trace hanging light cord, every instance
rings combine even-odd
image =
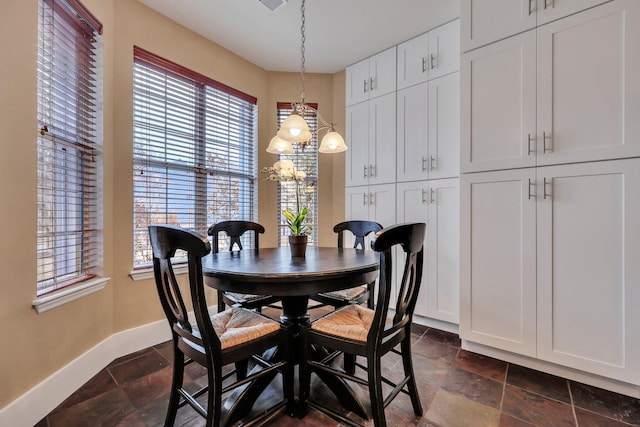
[[[305,9],[305,0],[302,0],[300,9],[301,13],[301,102],[304,106],[305,102],[305,82],[304,78],[305,66]]]

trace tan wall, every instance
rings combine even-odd
[[[158,14],[135,0],[82,0],[104,25],[104,246],[105,276],[112,278],[104,290],[38,315],[30,304],[35,297],[36,271],[36,83],[37,1],[8,0],[4,2],[0,18],[0,104],[0,142],[3,154],[0,158],[0,266],[3,293],[0,302],[1,343],[0,356],[0,409],[95,345],[115,333],[164,318],[151,280],[133,282],[128,275],[132,267],[132,74],[133,46],[138,46],[256,97],[259,110],[259,167],[270,165],[275,158],[264,151],[276,127],[276,102],[299,99],[299,74],[267,72]],[[320,155],[320,236],[330,235],[330,227],[342,217],[344,209],[344,155],[324,155]],[[323,115],[327,120],[339,122],[338,130],[344,132],[344,72],[333,75],[307,75],[306,81],[308,102],[318,102]],[[272,231],[277,221],[275,184],[259,181],[259,221]],[[265,236],[265,246],[276,244],[275,232]],[[335,239],[321,237],[320,244],[333,245]]]

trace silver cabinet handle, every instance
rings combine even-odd
[[[368,90],[368,86],[367,85],[368,81],[365,79],[363,82],[363,88],[365,94]]]
[[[369,177],[375,177],[376,175],[376,169],[375,165],[369,165]]]
[[[365,192],[363,195],[363,205],[366,206],[367,204],[367,195]]]
[[[434,171],[435,169],[434,164],[435,160],[436,160],[434,156],[430,156],[430,171]]]
[[[422,57],[422,71],[423,73],[427,71],[427,59],[426,57]]]
[[[531,179],[529,177],[528,182],[528,199],[530,200],[533,196],[531,191],[532,185],[535,186],[535,183],[532,183]]]
[[[430,68],[432,69],[436,68],[435,64],[436,56],[435,54],[430,54]]]
[[[547,142],[546,144],[547,139],[551,140],[551,135],[549,134],[548,136],[546,132],[543,132],[543,153],[546,153],[547,151],[552,152],[552,146],[551,144],[549,148],[547,148]]]
[[[374,79],[372,76],[370,79],[370,89],[372,92],[375,88],[374,83]]]
[[[531,16],[532,14],[532,4],[533,0],[529,0],[528,3],[528,15]]]
[[[363,173],[363,177],[366,178],[368,177],[367,171],[368,173],[368,167],[367,165],[363,165],[364,170]]]
[[[552,194],[552,190],[551,193],[547,193],[546,189],[548,184],[552,185],[552,181],[548,182],[547,181],[547,177],[543,178],[543,198],[546,199],[547,197],[551,198]]]
[[[371,205],[375,204],[375,194],[373,193],[369,193],[369,205]]]
[[[434,204],[436,200],[435,199],[435,191],[432,187],[430,190],[430,203],[433,204]]]
[[[427,203],[426,196],[426,190],[424,189],[422,189],[422,200],[421,200],[423,204],[426,204]]]
[[[427,165],[426,167],[427,160],[423,155],[422,160],[422,172],[428,171],[427,170]]]
[[[544,8],[546,11],[547,7],[548,7],[554,8],[555,6],[555,0],[551,0],[551,4],[549,7],[548,3],[548,0],[544,0]]]
[[[528,144],[527,151],[528,151],[527,155],[532,155],[530,154],[534,151],[531,148],[531,142],[535,139],[531,137],[533,136],[529,133],[528,135],[528,139],[527,144]]]

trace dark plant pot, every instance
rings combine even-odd
[[[306,250],[308,239],[308,235],[289,235],[289,244],[291,252],[291,257],[305,257]]]

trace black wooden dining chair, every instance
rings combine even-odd
[[[358,304],[367,303],[368,308],[374,309],[374,294],[373,289],[376,281],[342,290],[318,294],[311,296],[311,299],[320,303],[312,307],[315,308],[322,306],[331,306],[338,308],[351,304]],[[339,223],[334,226],[333,230],[338,236],[338,248],[344,248],[345,232],[351,232],[355,238],[353,248],[365,249],[365,237],[371,233],[375,233],[379,231],[384,227],[378,223],[373,221],[359,220],[352,220]]]
[[[259,249],[259,235],[265,232],[265,228],[260,224],[249,221],[230,220],[217,223],[208,228],[208,235],[212,237],[212,249],[213,253],[219,253],[220,237],[220,233],[224,232],[229,239],[229,251],[233,251],[235,245],[239,251],[243,249],[241,238],[247,232],[253,233],[253,249]],[[224,311],[226,306],[239,307],[261,311],[263,307],[272,305],[280,300],[280,298],[269,295],[242,294],[242,293],[218,291],[218,311]]]
[[[154,274],[160,301],[172,331],[173,349],[173,377],[165,425],[173,427],[178,409],[188,404],[199,414],[205,418],[207,427],[226,425],[247,416],[246,409],[251,407],[257,397],[250,387],[244,389],[223,416],[222,409],[222,395],[257,380],[270,382],[280,370],[283,376],[284,398],[256,417],[256,421],[267,419],[286,406],[287,402],[293,402],[293,366],[285,362],[269,363],[260,356],[266,351],[277,346],[288,352],[288,333],[280,324],[254,311],[236,307],[210,316],[206,302],[201,259],[210,252],[210,245],[207,239],[192,231],[169,225],[153,225],[148,228],[153,254]],[[177,252],[179,256],[186,253],[188,268],[188,277],[191,301],[196,322],[192,323],[173,270],[173,262]],[[183,384],[185,366],[194,362],[207,369],[207,385],[191,393]],[[254,369],[248,376],[244,374],[231,383],[225,381],[235,374],[234,369],[224,375],[221,370],[225,365],[244,361],[250,358],[260,369]],[[197,399],[207,393],[206,408]],[[241,407],[245,411],[235,411]]]
[[[377,233],[371,243],[373,250],[380,252],[380,274],[376,309],[372,310],[359,305],[349,305],[332,312],[314,321],[303,335],[305,343],[305,362],[301,364],[301,401],[349,425],[360,425],[344,417],[331,408],[309,399],[311,372],[323,371],[368,386],[372,415],[375,427],[386,427],[385,408],[400,392],[409,394],[415,415],[421,416],[423,412],[418,393],[412,363],[410,330],[415,306],[421,283],[424,253],[423,246],[426,225],[422,223],[409,223],[391,226]],[[341,353],[366,356],[367,365],[355,364],[367,372],[366,379],[348,373],[330,364]],[[382,376],[382,357],[390,351],[401,355],[405,377],[396,384]],[[388,312],[393,290],[392,285],[393,269],[392,250],[393,246],[400,246],[406,258],[403,268],[402,281],[397,285],[395,312]],[[319,346],[335,351],[320,361],[310,360],[311,348]],[[383,382],[393,387],[392,391],[384,398],[382,386]],[[395,349],[399,344],[400,350]]]

